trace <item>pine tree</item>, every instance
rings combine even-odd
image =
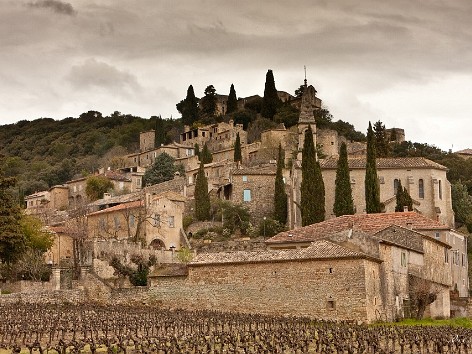
[[[375,136],[372,129],[371,123],[369,122],[368,130],[367,135],[367,159],[366,166],[365,187],[365,191],[366,213],[381,213],[380,193],[380,189],[377,175],[376,160],[376,155]]]
[[[354,205],[352,195],[352,190],[350,180],[350,176],[347,155],[347,148],[345,143],[343,142],[340,149],[340,154],[337,166],[335,185],[335,200],[333,209],[335,216],[350,215],[354,215]]]
[[[226,113],[229,114],[235,112],[237,109],[237,99],[235,90],[233,84],[231,84],[230,91],[228,98],[227,105],[227,109]]]
[[[210,216],[210,207],[211,209],[210,198],[208,192],[208,183],[206,175],[205,177],[204,164],[201,160],[199,169],[197,174],[194,194],[195,198],[195,215],[196,219],[201,221],[208,220]]]
[[[302,226],[304,226],[323,221],[325,217],[325,195],[324,184],[319,164],[316,160],[312,129],[309,126],[305,133],[305,137],[302,156],[302,172],[301,195],[300,208],[301,210]]]
[[[242,161],[242,157],[241,144],[240,140],[239,131],[237,134],[235,143],[234,148],[234,162],[240,162]]]
[[[406,188],[403,188],[400,180],[398,180],[398,183],[396,197],[396,203],[395,212],[403,212],[405,206],[408,207],[408,211],[412,211],[413,209],[413,202],[411,197],[409,193]]]
[[[26,248],[26,241],[24,236],[23,236],[20,222],[22,214],[18,203],[8,190],[16,185],[16,180],[12,178],[4,178],[0,173],[0,262],[4,262],[10,264],[16,261],[22,255]]]
[[[380,120],[375,123],[373,128],[375,137],[376,145],[376,157],[388,157],[389,155],[389,144],[387,140],[387,139],[385,126]]]
[[[200,154],[200,162],[201,160],[204,164],[211,163],[213,160],[212,154],[209,149],[206,143],[205,143],[202,150]]]
[[[276,113],[278,107],[280,106],[281,102],[278,97],[273,74],[272,70],[268,70],[266,77],[265,87],[264,94],[261,111],[261,115],[266,118],[272,119]]]
[[[213,85],[208,85],[210,86],[207,86],[204,92],[204,96],[201,101],[201,108],[202,114],[208,117],[214,116],[216,113],[217,106],[217,102],[216,91]]]
[[[198,108],[198,101],[194,94],[194,90],[192,84],[188,88],[186,98],[180,102],[176,105],[177,109],[182,115],[182,120],[183,124],[187,125],[191,125],[198,119],[198,115],[199,111]]]
[[[285,191],[285,184],[283,179],[284,157],[283,151],[280,143],[279,147],[277,163],[277,168],[275,180],[274,197],[274,219],[278,221],[280,224],[285,225],[287,221],[287,213],[288,215],[287,206],[287,195]]]

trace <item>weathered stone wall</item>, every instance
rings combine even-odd
[[[14,304],[19,302],[33,304],[77,304],[86,302],[88,300],[85,291],[80,289],[75,290],[68,290],[48,291],[29,293],[17,293],[5,295],[0,295],[0,304],[4,305],[9,304]]]
[[[188,278],[180,277],[159,278],[157,286],[151,289],[152,299],[166,306],[194,309],[213,309],[251,313],[261,313],[283,315],[298,315],[320,318],[375,321],[367,311],[365,269],[367,260],[358,260],[297,261],[276,263],[259,263],[251,264],[190,266]]]

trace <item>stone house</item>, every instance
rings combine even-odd
[[[155,287],[151,289],[153,296],[166,304],[181,308],[200,309],[215,309],[225,311],[236,311],[246,313],[258,313],[278,315],[293,315],[336,320],[360,320],[371,322],[379,319],[377,309],[382,307],[382,299],[378,294],[380,287],[380,278],[371,274],[379,274],[381,260],[325,240],[320,240],[303,249],[226,252],[198,254],[188,265],[188,276],[166,277],[159,278]]]
[[[404,300],[408,300],[408,286],[406,275],[423,279],[433,284],[437,291],[438,302],[430,306],[431,315],[449,314],[449,291],[454,289],[456,283],[461,296],[467,296],[468,292],[467,262],[467,258],[458,256],[457,261],[458,265],[451,264],[451,256],[461,253],[455,251],[459,245],[464,252],[465,239],[460,245],[457,232],[436,221],[414,212],[400,212],[396,213],[364,214],[347,215],[327,220],[323,222],[281,233],[273,237],[266,242],[269,247],[274,249],[299,248],[307,247],[311,242],[321,239],[329,239],[361,250],[369,254],[378,255],[386,268],[383,277],[386,282],[387,289],[394,289],[392,293],[400,298],[394,300],[397,307],[394,312],[390,309],[387,313],[398,315],[399,307]],[[367,247],[359,241],[360,237],[352,237],[353,232],[365,234],[364,239],[377,241],[377,247]],[[395,276],[391,284],[397,284],[401,288],[388,288],[390,272],[404,274],[400,276]],[[346,233],[342,239],[332,236],[342,232]],[[454,237],[458,244],[454,247],[449,241]],[[384,245],[391,245],[395,248],[386,249]],[[390,304],[394,301],[390,298]],[[463,288],[458,286],[464,284]]]
[[[380,200],[386,212],[394,212],[396,204],[396,192],[400,180],[402,187],[406,188],[413,200],[413,209],[428,217],[450,226],[454,225],[454,214],[452,209],[451,186],[446,176],[447,168],[430,160],[420,157],[410,158],[380,158],[376,159],[380,190]],[[366,157],[349,157],[348,162],[350,171],[351,185],[354,203],[357,213],[365,213],[365,173]],[[328,158],[320,161],[325,189],[325,209],[327,218],[334,217],[333,209],[335,193],[335,183],[337,163],[337,158]]]
[[[241,168],[232,170],[231,175],[231,201],[236,204],[240,204],[247,207],[250,211],[251,219],[257,224],[265,217],[272,217],[274,212],[274,197],[276,169],[276,164],[269,164],[269,165],[247,168]],[[288,181],[288,171],[286,171],[284,179]],[[285,187],[288,195],[288,186]]]
[[[464,149],[462,150],[456,151],[455,154],[462,158],[467,159],[472,157],[472,149]]]
[[[39,215],[52,212],[51,211],[65,210],[68,206],[68,202],[69,190],[67,186],[62,185],[58,185],[50,188],[49,190],[40,192],[34,193],[25,197],[26,210],[24,211],[28,214]]]
[[[181,240],[183,229],[183,214],[186,198],[179,194],[174,192],[153,193],[149,192],[141,195],[141,199],[121,203],[101,210],[87,214],[88,232],[88,237],[95,239],[128,239],[136,241],[141,239],[145,244],[157,249],[168,249],[171,247],[178,250],[181,246]]]
[[[65,260],[66,261],[71,261],[73,257],[73,239],[67,227],[59,225],[60,226],[48,226],[47,229],[54,237],[54,241],[52,247],[47,251],[45,255],[45,259],[48,264],[54,265],[58,265]]]

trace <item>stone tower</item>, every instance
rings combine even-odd
[[[313,139],[315,147],[317,142],[316,137],[316,124],[314,116],[313,111],[318,108],[315,88],[311,85],[306,87],[302,96],[302,102],[301,104],[299,120],[297,125],[298,129],[298,147],[297,160],[301,162],[302,156],[302,148],[303,150],[305,132],[310,125],[313,133]]]

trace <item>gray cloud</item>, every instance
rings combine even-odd
[[[140,89],[136,77],[127,72],[120,70],[109,64],[93,59],[88,59],[82,64],[73,66],[67,78],[76,89],[85,90],[92,88],[97,88],[104,89],[112,93],[121,93],[124,91],[135,91]]]
[[[28,6],[36,8],[43,8],[50,9],[55,12],[61,14],[73,16],[76,15],[76,11],[71,4],[64,2],[56,0],[38,0],[40,1],[33,2],[28,4]]]

